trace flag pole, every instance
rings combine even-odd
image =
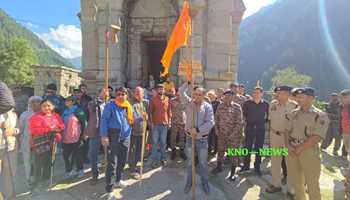
[[[105,57],[104,75],[105,82],[104,85],[105,91],[108,91],[109,81],[109,37],[110,39],[109,27],[110,21],[109,23],[110,13],[110,5],[108,0],[108,2],[106,11],[107,13],[107,20],[105,32],[105,51],[106,59]],[[104,154],[104,168],[105,174],[107,171],[107,147],[105,146],[103,146]],[[105,99],[104,100],[106,104],[108,100],[108,95],[105,95]]]
[[[191,186],[192,194],[192,200],[195,200],[196,198],[196,176],[195,157],[195,148],[196,138],[192,136],[191,138],[192,142],[192,156],[191,154],[192,160],[192,188]],[[194,83],[194,79],[192,65],[193,61],[192,60],[192,35],[189,42],[189,50],[190,58],[189,57],[190,64],[191,76],[191,80],[192,94],[191,92],[192,99],[193,101]],[[195,128],[195,119],[194,121],[195,115],[195,110],[193,106],[192,113],[192,128]],[[189,7],[189,14],[191,18],[191,31],[192,29],[192,18],[191,13],[192,15],[191,8],[191,0],[185,0],[188,1]]]

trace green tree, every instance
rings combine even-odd
[[[300,87],[309,85],[311,83],[312,79],[310,76],[303,74],[298,73],[293,67],[288,67],[286,68],[281,70],[277,70],[275,74],[272,78],[271,80],[272,84],[272,88],[274,88],[279,85],[288,85],[294,87]]]
[[[14,86],[18,87],[25,86],[32,86],[34,78],[33,71],[31,66],[37,62],[37,58],[33,50],[26,40],[18,38],[12,38],[9,42],[0,49],[0,80],[2,80],[10,86]]]

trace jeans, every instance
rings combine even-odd
[[[153,127],[152,134],[152,149],[151,158],[153,162],[158,160],[158,144],[160,144],[160,159],[161,161],[166,160],[166,154],[165,154],[167,138],[167,126],[165,125],[156,125]]]
[[[131,137],[131,142],[129,152],[129,157],[128,162],[129,160],[129,165],[130,171],[134,171],[136,170],[136,166],[138,161],[141,161],[142,136],[136,135],[137,136],[133,135]]]
[[[98,165],[98,156],[100,148],[100,136],[96,136],[92,138],[89,138],[89,144],[88,157],[90,161],[92,173],[93,178],[97,178],[99,174],[98,168],[97,163]]]
[[[106,181],[106,188],[105,188],[107,192],[111,192],[114,184],[112,180],[112,178],[115,174],[115,181],[116,183],[120,181],[126,162],[130,143],[130,137],[128,137],[122,140],[119,140],[119,133],[112,133],[114,134],[118,134],[118,136],[113,138],[109,137],[110,143],[110,144],[107,148],[107,160]],[[117,166],[115,160],[117,157]]]
[[[208,143],[207,139],[198,139],[200,140],[196,140],[195,149],[196,152],[198,156],[199,166],[199,176],[200,174],[202,184],[208,184]],[[186,185],[191,185],[192,183],[192,138],[188,137],[186,137],[186,154],[188,158],[187,168],[187,172]]]
[[[76,143],[68,144],[62,143],[63,155],[63,157],[65,165],[65,172],[68,173],[72,171],[74,163],[76,166],[76,170],[78,171],[83,169],[83,161],[79,149],[80,141],[79,141]]]

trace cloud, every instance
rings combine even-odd
[[[30,22],[26,22],[25,25],[26,26],[31,29],[34,29],[39,28],[39,25],[34,24]]]
[[[277,0],[243,0],[247,9],[243,17],[245,18],[257,12],[263,7],[274,3]]]
[[[82,45],[81,30],[77,27],[73,25],[67,25],[61,24],[55,29],[56,28],[51,28],[50,27],[49,32],[43,33],[37,33],[37,34],[46,44],[57,52],[62,56],[66,58],[73,58],[80,57],[82,53]]]

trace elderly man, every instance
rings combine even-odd
[[[144,135],[146,139],[146,134],[148,115],[148,108],[149,104],[148,100],[144,99],[144,89],[141,87],[136,87],[134,91],[134,100],[132,103],[134,114],[142,118],[138,123],[134,123],[132,127],[132,131],[130,148],[129,153],[129,166],[131,174],[130,175],[134,178],[139,180],[140,176],[136,167],[138,161],[142,161],[141,160],[142,136]]]
[[[201,178],[202,186],[203,189],[206,194],[210,193],[208,178],[208,136],[210,132],[214,125],[214,115],[212,107],[210,104],[204,101],[204,88],[196,87],[193,89],[192,98],[187,95],[188,85],[186,82],[179,90],[179,93],[183,102],[185,105],[185,113],[186,117],[185,126],[185,131],[191,136],[187,136],[186,141],[186,153],[188,158],[187,171],[186,185],[184,190],[186,194],[189,192],[192,186],[192,158],[191,154],[192,150],[192,139],[191,137],[195,138],[195,149],[198,155],[199,165],[199,174]]]

